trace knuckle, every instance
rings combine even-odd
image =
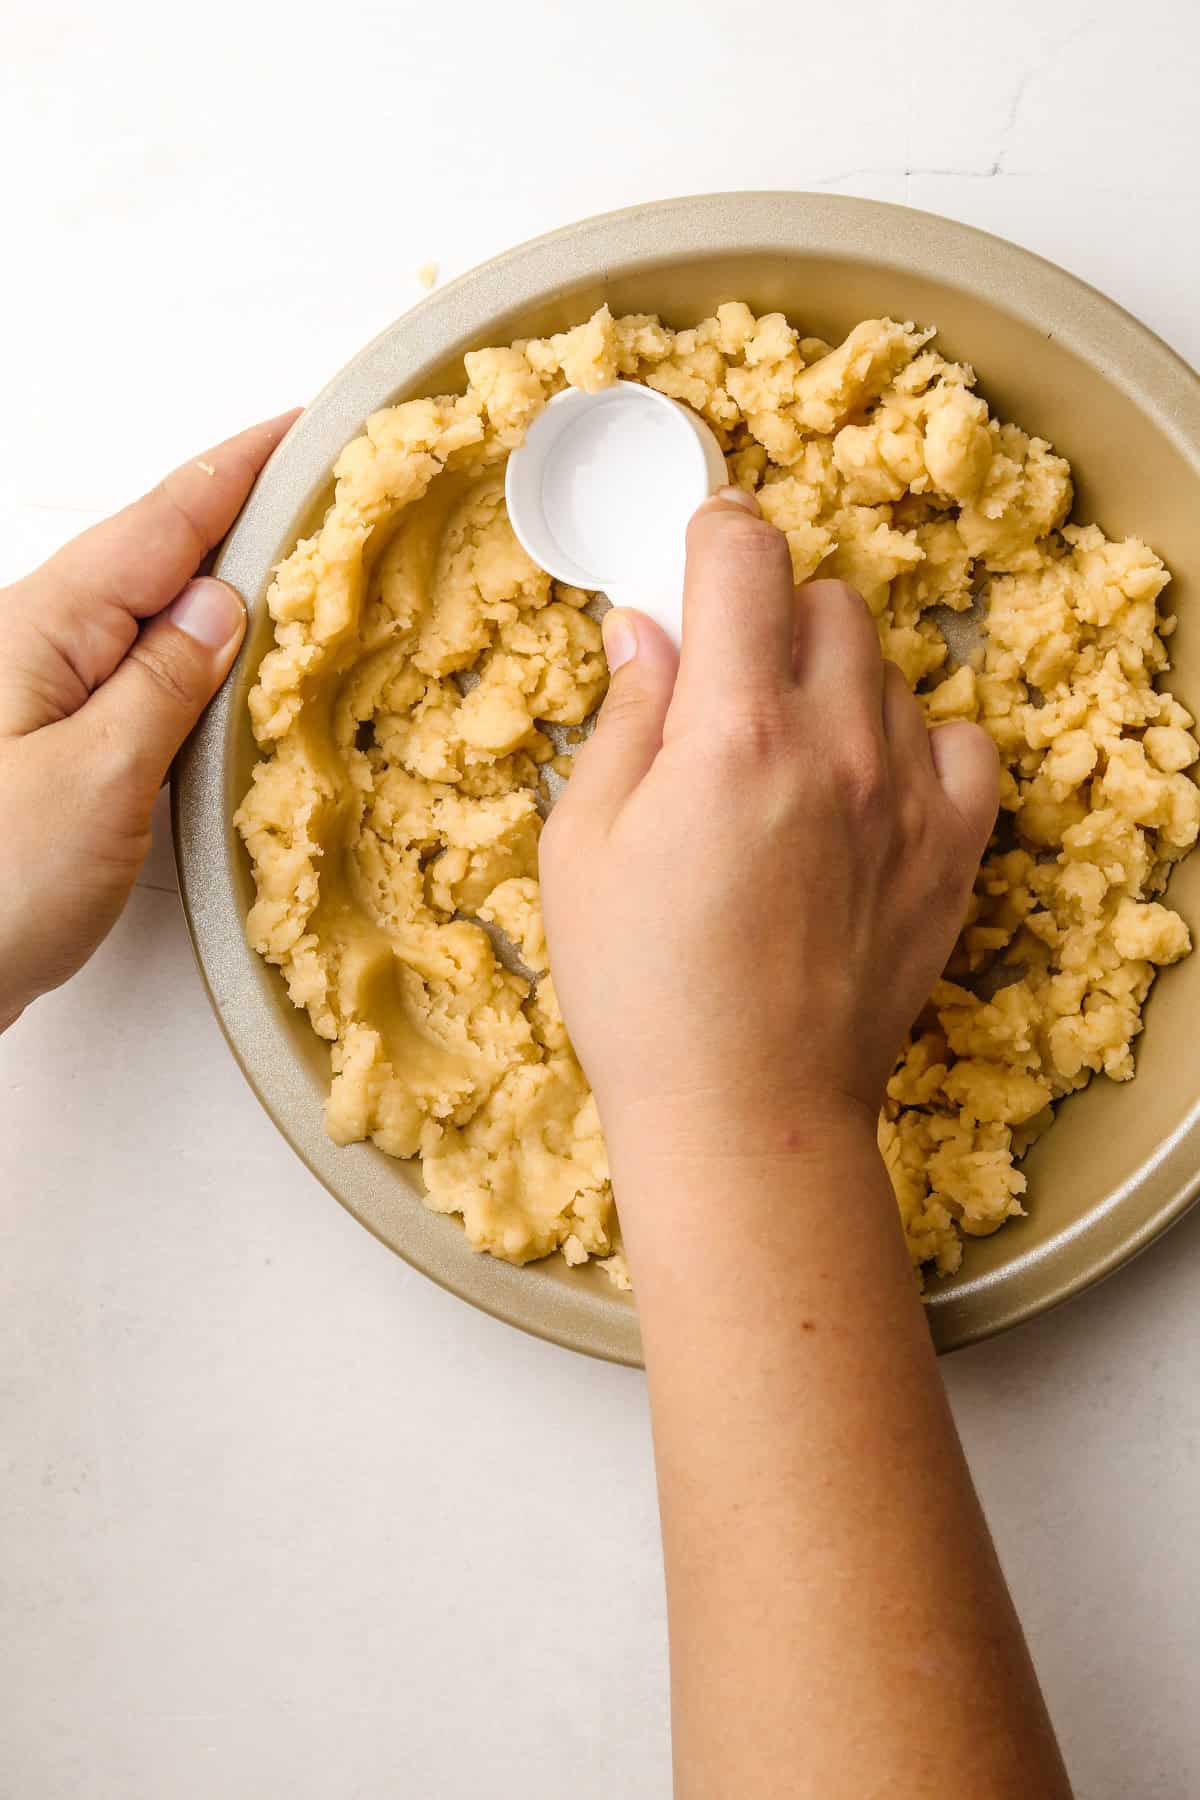
[[[816,630],[827,642],[838,642],[853,659],[855,667],[864,668],[871,663],[877,666],[882,659],[875,623],[865,600],[855,588],[840,580],[825,579],[804,584],[797,591],[797,604],[808,620],[810,629]]]
[[[852,584],[840,579],[829,577],[822,577],[804,583],[798,591],[801,596],[828,605],[840,605],[853,612],[870,612],[862,595]]]
[[[105,725],[90,743],[88,759],[90,769],[100,793],[114,795],[157,787],[158,771],[139,734]]]
[[[845,805],[861,818],[877,819],[891,801],[891,782],[885,748],[878,734],[863,730],[848,736],[843,743],[838,774]]]
[[[190,709],[194,703],[194,687],[187,669],[180,660],[162,645],[148,639],[135,644],[129,652],[130,658],[139,664],[161,696],[167,699],[172,705]]]
[[[756,565],[790,563],[786,537],[780,530],[768,521],[738,508],[731,507],[699,512],[690,522],[687,533],[689,550],[720,554],[723,559]]]
[[[900,834],[904,842],[911,844],[923,842],[928,834],[930,822],[929,809],[925,795],[910,785],[899,796],[897,811]]]
[[[614,681],[609,689],[597,719],[596,732],[610,732],[615,728],[620,728],[640,714],[643,708],[644,697],[635,680],[630,679],[623,681]]]
[[[186,533],[192,538],[197,562],[204,555],[209,547],[209,536],[185,499],[178,490],[178,472],[173,472],[161,480],[151,494],[164,509],[175,517]]]
[[[785,708],[768,694],[743,703],[725,708],[715,722],[712,733],[711,749],[719,763],[746,768],[763,768],[775,765],[789,752],[793,734],[791,721]]]

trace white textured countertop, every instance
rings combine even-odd
[[[34,1008],[0,1043],[0,1788],[4,1800],[610,1800],[669,1793],[663,1597],[642,1377],[569,1355],[474,1313],[406,1268],[342,1213],[275,1134],[226,1050],[193,970],[162,811],[155,850],[121,926],[79,981]],[[816,187],[912,203],[1009,235],[1087,277],[1200,362],[1194,71],[1200,22],[1183,0],[1012,1],[1004,10],[927,0],[917,28],[885,0],[816,9],[788,0],[482,4],[207,5],[196,13],[135,4],[19,0],[0,71],[4,245],[0,577],[9,578],[191,452],[311,394],[364,341],[420,297],[414,271],[434,258],[448,277],[523,238],[585,214],[667,194],[723,188]],[[1200,1793],[1200,1540],[1200,1214],[1095,1295],[945,1366],[958,1418],[1083,1800]]]

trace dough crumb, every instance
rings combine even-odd
[[[416,271],[416,279],[421,287],[427,290],[434,288],[438,278],[439,267],[436,261],[427,261],[419,266]]]
[[[208,462],[200,459],[195,459],[194,466],[210,478],[215,476],[216,472],[215,466]]]

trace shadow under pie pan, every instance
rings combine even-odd
[[[594,1266],[572,1270],[558,1258],[518,1269],[470,1251],[458,1221],[425,1209],[417,1170],[364,1143],[339,1149],[322,1130],[330,1051],[288,1001],[281,978],[247,947],[242,925],[253,897],[249,864],[231,821],[256,761],[246,699],[272,635],[264,599],[273,567],[317,521],[332,493],[331,464],[374,409],[405,398],[462,389],[465,351],[568,328],[606,301],[614,312],[654,311],[676,328],[695,323],[727,299],[786,313],[806,332],[835,341],[862,318],[885,314],[937,326],[944,354],[973,363],[993,411],[1050,440],[1076,472],[1075,518],[1145,539],[1172,569],[1174,691],[1195,712],[1200,702],[1200,454],[1200,378],[1135,319],[1066,272],[1008,243],[931,215],[868,201],[810,194],[746,193],[680,199],[587,220],[515,249],[435,293],[378,337],[315,399],[271,460],[218,556],[217,572],[245,594],[253,620],[235,670],[179,758],[173,786],[175,840],[184,905],[208,993],[234,1054],[271,1117],[312,1171],[358,1220],[424,1274],[493,1315],[567,1347],[630,1364],[642,1360],[635,1305]],[[1147,1245],[1186,1210],[1200,1185],[1200,1107],[1192,1044],[1200,1000],[1200,953],[1162,973],[1150,999],[1133,1083],[1098,1080],[1062,1104],[1055,1124],[1026,1157],[1028,1216],[968,1245],[957,1276],[929,1279],[928,1318],[939,1349],[961,1347],[1029,1318],[1096,1283]],[[1200,925],[1200,853],[1174,872],[1169,902]]]

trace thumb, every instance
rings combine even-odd
[[[663,728],[678,669],[678,653],[665,632],[645,614],[623,608],[609,610],[601,623],[610,672],[610,685],[592,736],[577,756],[569,785],[557,805],[570,813],[581,807],[607,827],[653,763],[662,742]]]
[[[967,833],[975,862],[981,857],[995,823],[999,801],[999,761],[996,747],[987,732],[977,724],[961,721],[936,726],[929,734],[929,744],[937,777],[947,798],[959,816]]]
[[[131,775],[135,787],[151,805],[174,756],[231,667],[246,629],[246,610],[239,594],[230,585],[209,576],[191,580],[169,607],[146,624],[119,665],[86,702],[75,718],[81,728],[117,748],[119,765]]]

